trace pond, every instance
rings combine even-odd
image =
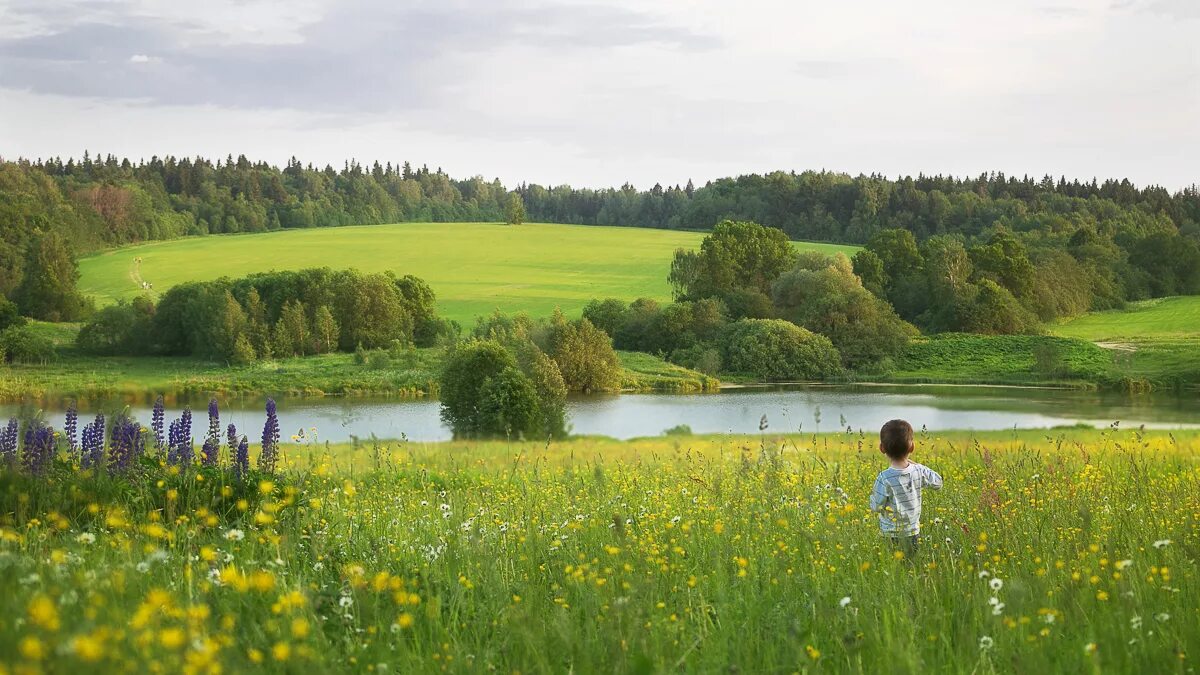
[[[999,387],[838,385],[742,388],[707,394],[634,394],[572,397],[567,406],[572,434],[609,436],[620,439],[658,435],[670,428],[685,424],[695,433],[759,433],[761,423],[773,433],[874,429],[888,419],[900,417],[931,431],[1037,428],[1079,424],[1107,426],[1119,420],[1122,427],[1173,428],[1200,428],[1200,397],[1185,395],[1138,395],[1031,388]],[[440,422],[438,401],[426,399],[302,398],[277,398],[283,440],[287,440],[300,429],[316,428],[320,441],[346,441],[352,437],[430,441],[451,439],[450,430]],[[233,423],[253,440],[260,436],[264,419],[263,398],[221,399],[222,426]],[[135,418],[148,425],[151,414],[151,400],[88,401],[80,405],[82,422],[97,411],[113,414],[128,405]],[[192,400],[194,435],[202,436],[207,425],[206,399]],[[39,405],[0,404],[0,419],[36,411]],[[64,402],[43,403],[50,424],[61,427]],[[177,416],[184,403],[173,400],[168,406],[168,421]]]

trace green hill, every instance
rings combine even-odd
[[[444,315],[470,326],[476,316],[498,309],[548,315],[556,307],[575,315],[590,299],[600,297],[671,299],[666,279],[674,249],[699,247],[703,233],[635,228],[542,224],[511,226],[482,223],[408,223],[400,224],[278,231],[270,233],[189,238],[124,247],[80,259],[80,289],[103,305],[140,294],[142,280],[152,285],[156,294],[182,282],[244,276],[250,273],[313,267],[356,268],[364,272],[393,271],[417,276],[432,284]],[[798,248],[853,254],[855,246],[797,243]]]
[[[1168,338],[1200,338],[1200,296],[1178,296],[1132,303],[1128,309],[1090,313],[1052,327],[1052,332],[1065,337],[1075,337],[1092,341],[1113,342],[1119,341]]]

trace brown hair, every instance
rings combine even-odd
[[[887,421],[882,427],[880,433],[881,448],[886,455],[895,460],[902,460],[910,454],[913,444],[913,428],[907,421],[898,419]]]

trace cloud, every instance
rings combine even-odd
[[[473,78],[481,61],[513,47],[562,56],[583,51],[602,52],[644,45],[661,45],[685,51],[712,49],[720,44],[716,38],[677,27],[645,13],[596,5],[550,5],[530,7],[507,0],[476,7],[374,0],[327,5],[318,19],[292,29],[295,39],[287,40],[277,35],[254,40],[261,32],[255,26],[287,8],[286,4],[258,2],[251,29],[220,32],[210,18],[146,13],[134,3],[105,3],[108,12],[82,12],[76,21],[56,10],[42,15],[36,5],[25,6],[25,16],[41,20],[45,30],[0,39],[0,85],[56,95],[122,98],[168,105],[216,105],[247,108],[283,108],[342,113],[396,113],[426,107]],[[152,62],[163,65],[151,73],[134,67]]]
[[[1185,20],[1192,19],[1200,19],[1200,1],[1196,0],[1154,0],[1144,7],[1147,12],[1166,15],[1175,19]]]

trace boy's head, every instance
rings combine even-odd
[[[913,452],[913,428],[906,420],[895,419],[887,422],[882,426],[880,433],[880,450],[891,459],[898,461],[904,459]]]

